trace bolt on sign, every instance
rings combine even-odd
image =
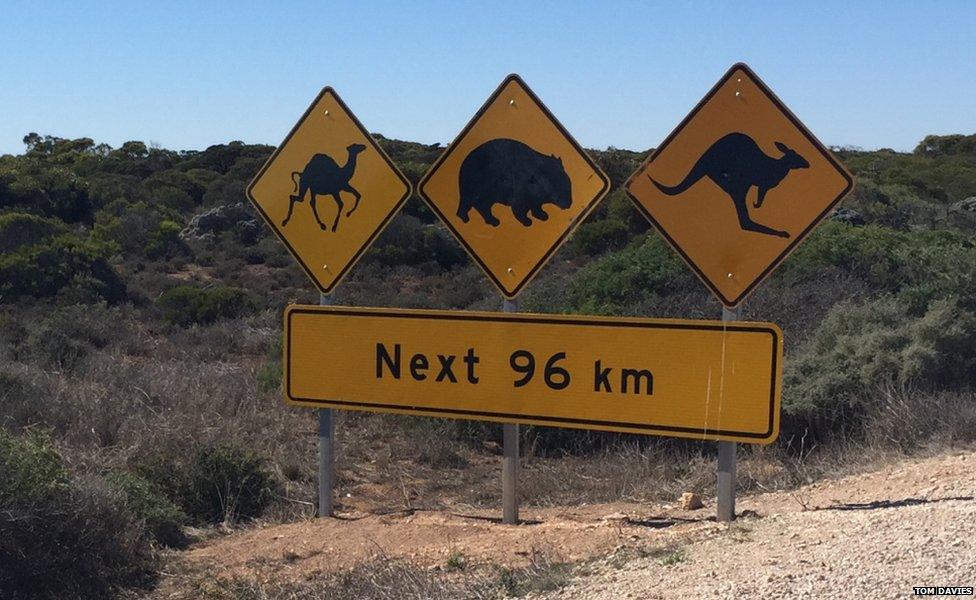
[[[488,313],[305,306],[293,305],[285,311],[284,384],[286,403],[311,407],[361,410],[662,435],[704,440],[768,443],[778,437],[782,375],[783,332],[774,324]]]
[[[734,65],[624,185],[637,208],[644,214],[720,300],[729,308],[738,305],[782,262],[853,187],[853,179],[841,163],[803,125],[748,66],[741,64]]]
[[[506,297],[514,298],[608,191],[610,181],[518,75],[510,75],[501,84],[426,174],[419,185],[419,193]]]
[[[247,196],[267,223],[283,242],[322,293],[330,293],[391,219],[411,193],[411,185],[332,88],[325,87],[292,130],[255,177],[246,190]]]

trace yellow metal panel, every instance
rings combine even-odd
[[[782,332],[770,323],[664,320],[463,312],[292,306],[285,313],[284,384],[286,402],[310,407],[364,410],[675,436],[695,439],[769,443],[778,436],[782,361]],[[530,357],[534,362],[534,375],[520,386]],[[443,362],[449,363],[448,374],[442,372]]]
[[[839,161],[819,142],[745,64],[734,66],[628,181],[625,188],[634,202],[726,306],[736,306],[792,251],[853,187],[853,179]],[[759,226],[760,231],[745,229],[736,210],[736,201],[742,203],[748,219]],[[769,190],[761,206],[756,206],[760,189]],[[687,177],[687,189],[664,191],[658,185],[681,188]],[[787,149],[800,157],[788,156]]]
[[[247,196],[321,291],[329,293],[396,213],[410,194],[410,184],[334,91],[327,87],[321,93],[247,188]],[[361,196],[357,206],[356,193]]]
[[[510,75],[499,87],[424,177],[419,186],[419,192],[506,297],[513,298],[538,271],[558,247],[582,221],[609,189],[609,180],[535,95],[517,75]],[[514,168],[491,170],[492,176],[481,183],[487,201],[495,203],[491,213],[499,222],[493,226],[474,209],[466,222],[457,214],[461,203],[461,174],[463,165],[473,152],[487,143],[499,140],[512,140],[528,147],[525,160],[514,160]],[[536,168],[533,151],[543,161],[550,157],[558,160],[571,185],[571,202],[568,207],[559,207],[552,203],[556,198],[533,189],[538,183],[530,176],[520,179],[513,172],[524,173]],[[521,192],[544,203],[541,217],[529,213],[523,223],[506,203],[513,201],[504,180],[510,176],[519,180],[515,185]]]

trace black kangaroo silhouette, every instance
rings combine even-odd
[[[791,237],[788,232],[774,229],[756,222],[750,217],[747,206],[747,196],[751,187],[757,186],[758,195],[753,207],[761,207],[768,191],[779,185],[792,169],[808,168],[809,164],[801,155],[780,142],[775,142],[775,146],[784,153],[782,157],[776,158],[766,155],[755,141],[746,134],[735,132],[721,138],[705,151],[683,180],[675,186],[666,186],[647,176],[663,193],[673,196],[683,193],[704,177],[708,177],[730,197],[734,204],[741,229],[786,238]]]
[[[282,221],[282,226],[286,226],[290,220],[296,202],[302,202],[307,191],[310,192],[310,204],[314,216],[323,231],[328,227],[319,217],[316,206],[316,195],[331,195],[339,208],[331,230],[336,232],[344,205],[339,193],[344,191],[353,195],[356,201],[353,206],[346,214],[347,218],[357,209],[362,195],[349,183],[355,171],[358,155],[367,148],[362,144],[352,144],[347,147],[348,156],[345,164],[341,168],[332,157],[321,153],[313,155],[303,170],[293,172],[291,176],[295,186],[295,194],[291,195],[287,217]]]

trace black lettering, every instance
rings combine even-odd
[[[569,372],[565,369],[555,364],[566,358],[566,352],[560,352],[551,356],[545,366],[544,377],[546,385],[552,389],[557,390],[562,390],[569,386],[571,378]]]
[[[523,375],[522,378],[513,382],[514,387],[522,387],[528,384],[534,375],[535,365],[535,359],[532,353],[526,350],[517,350],[510,355],[510,366],[515,372]]]
[[[452,367],[453,363],[456,358],[456,355],[443,356],[445,355],[437,355],[441,365],[440,371],[435,380],[439,382],[447,378],[453,383],[457,383],[457,380],[453,372]]]
[[[376,378],[383,378],[383,366],[384,362],[395,380],[400,378],[400,369],[401,349],[400,344],[394,344],[394,356],[392,360],[385,346],[381,343],[376,343]]]
[[[601,369],[601,360],[596,360],[594,368],[594,391],[598,392],[601,391],[612,392],[609,376],[612,370],[612,368]]]
[[[621,370],[621,390],[624,394],[628,392],[628,381],[632,380],[634,384],[634,393],[637,394],[641,393],[641,382],[644,381],[647,395],[652,395],[653,391],[653,376],[651,372],[645,369],[639,370],[626,368]]]
[[[468,382],[475,384],[479,382],[478,378],[475,374],[475,365],[481,361],[475,354],[473,348],[469,348],[462,360],[467,364],[467,378]]]
[[[427,377],[425,372],[429,367],[429,363],[425,355],[417,353],[410,359],[410,372],[413,378],[418,381],[424,381]]]

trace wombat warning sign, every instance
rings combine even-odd
[[[609,180],[523,81],[516,75],[509,75],[421,180],[419,192],[506,297],[513,299],[609,190]]]
[[[834,156],[802,124],[745,64],[735,64],[630,179],[625,189],[635,204],[726,306],[737,306],[824,219],[853,186],[852,177]]]

